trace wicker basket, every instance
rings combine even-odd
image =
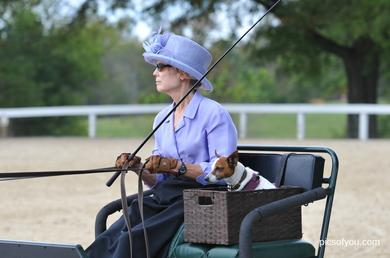
[[[184,237],[185,242],[227,245],[238,243],[240,225],[242,220],[248,212],[255,208],[270,202],[280,199],[302,192],[301,188],[292,187],[286,188],[251,191],[231,192],[221,189],[216,188],[212,189],[191,189],[185,190],[183,194],[184,200],[184,222],[185,224]],[[252,237],[253,241],[258,242],[286,239],[299,239],[302,237],[301,214],[301,208],[297,207],[289,210],[281,214],[277,214],[266,218],[261,221],[254,224]]]

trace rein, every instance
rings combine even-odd
[[[127,171],[122,169],[121,174],[120,172],[121,178],[120,182],[121,186],[121,197],[122,211],[125,222],[128,230],[129,240],[130,258],[134,257],[133,256],[133,242],[131,232],[131,222],[128,211],[129,207],[127,201],[127,197],[125,185],[125,178]],[[144,221],[143,202],[143,189],[142,174],[144,170],[145,166],[149,161],[146,161],[142,166],[138,174],[138,206],[140,214],[142,226],[143,226],[144,238],[146,250],[146,258],[150,258],[150,251],[148,238],[146,229]],[[127,165],[123,166],[127,169]]]
[[[45,171],[23,172],[8,172],[0,173],[0,181],[7,181],[38,178],[49,177],[60,176],[77,175],[90,174],[99,173],[120,172],[125,170],[126,169],[121,169],[114,167],[106,167],[104,168],[100,168],[84,170],[74,170],[52,171]]]

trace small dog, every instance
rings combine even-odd
[[[259,173],[244,165],[238,161],[238,151],[234,151],[230,156],[226,157],[218,155],[216,151],[215,154],[218,157],[215,161],[212,166],[212,171],[205,178],[206,181],[213,183],[220,179],[224,179],[228,186],[228,190],[231,191],[255,190],[264,189],[272,189],[277,187],[273,184],[263,177],[259,175]]]

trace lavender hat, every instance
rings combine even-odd
[[[192,77],[198,80],[205,74],[211,62],[212,57],[208,50],[197,43],[187,38],[171,33],[156,33],[149,42],[145,42],[144,45],[145,53],[143,54],[145,61],[155,66],[159,62],[171,65],[188,74]],[[205,78],[202,81],[202,87],[207,91],[212,91],[213,87],[211,83]]]

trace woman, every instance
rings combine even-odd
[[[214,101],[202,96],[198,90],[193,90],[155,133],[155,145],[152,156],[147,159],[146,170],[143,176],[143,181],[153,190],[153,195],[144,198],[144,206],[145,226],[148,234],[151,258],[166,257],[170,241],[183,221],[183,205],[182,194],[184,189],[192,188],[205,187],[207,183],[204,178],[211,170],[212,162],[216,159],[215,151],[222,155],[228,155],[237,149],[237,134],[236,129],[228,113],[221,105]],[[157,91],[169,95],[174,102],[159,113],[154,120],[154,127],[159,124],[177,102],[185,95],[195,82],[203,76],[211,62],[211,54],[204,48],[188,38],[170,33],[155,34],[149,44],[144,46],[145,50],[144,57],[146,61],[156,67],[153,73],[155,78]],[[90,258],[105,257],[125,258],[129,257],[129,248],[128,233],[122,217],[97,238],[87,251]],[[130,205],[129,211],[132,228],[133,248],[133,257],[146,257],[144,239],[137,200]],[[116,166],[121,167],[126,162],[128,154],[121,154],[116,162]],[[200,85],[204,90],[211,91],[213,87],[205,77]]]

